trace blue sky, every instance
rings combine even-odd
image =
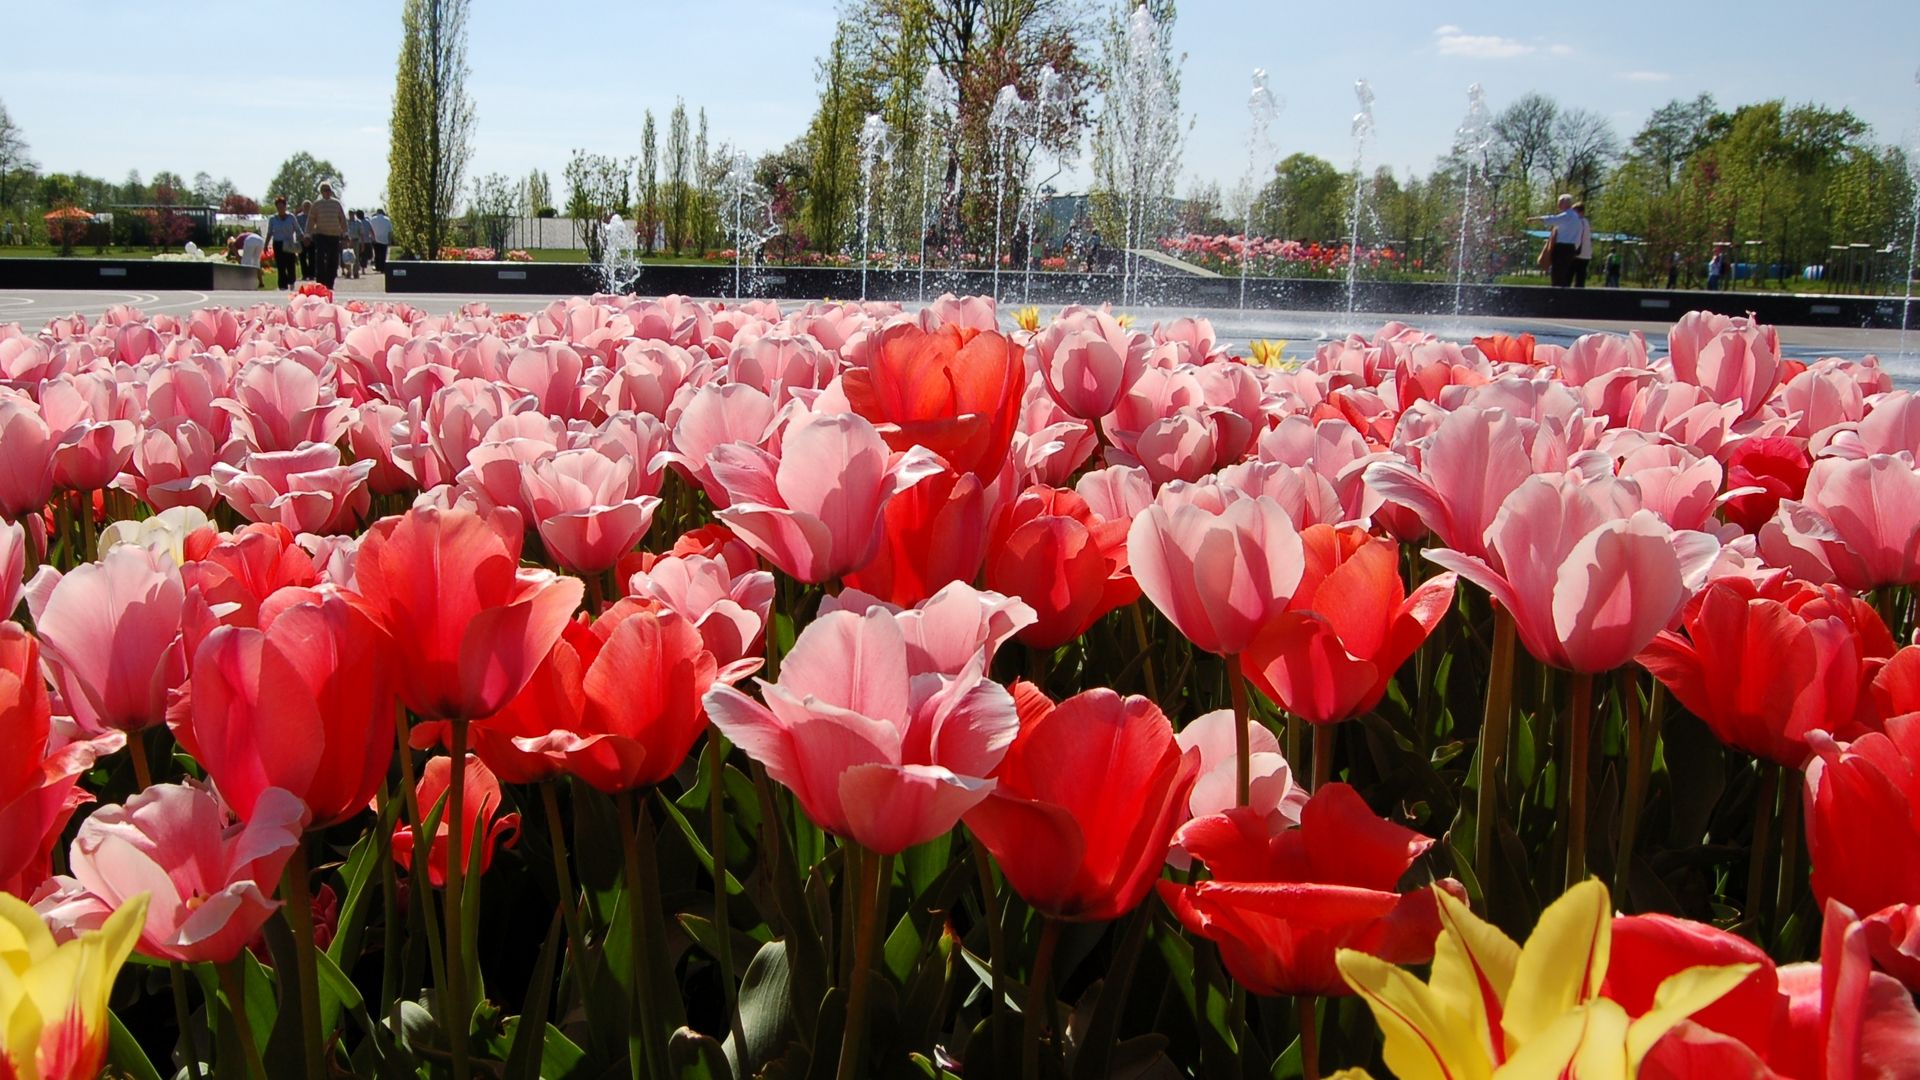
[[[1247,170],[1247,94],[1251,69],[1264,66],[1284,104],[1272,134],[1281,154],[1302,150],[1348,164],[1354,79],[1369,78],[1376,93],[1377,140],[1368,160],[1423,172],[1446,147],[1466,108],[1465,86],[1479,80],[1495,110],[1530,89],[1604,113],[1627,138],[1656,105],[1708,89],[1725,105],[1777,96],[1854,108],[1884,140],[1913,142],[1920,125],[1920,15],[1901,11],[1911,0],[1750,0],[1710,4],[1684,0],[1603,4],[1355,2],[1332,4],[1266,0],[1180,0],[1174,42],[1185,55],[1183,109],[1194,117],[1185,160],[1187,174],[1231,184]],[[334,162],[348,179],[350,203],[374,198],[384,185],[388,111],[399,32],[398,0],[351,0],[283,8],[287,17],[263,25],[264,5],[227,0],[176,5],[97,0],[61,4],[9,2],[0,94],[42,168],[120,177],[129,169],[229,175],[243,191],[258,194],[284,156],[301,148]],[[571,148],[636,154],[642,109],[651,107],[663,123],[676,95],[708,110],[712,137],[756,153],[783,144],[803,131],[814,100],[814,63],[833,33],[833,0],[711,0],[701,3],[474,0],[469,56],[478,127],[472,172],[548,170],[556,181]]]

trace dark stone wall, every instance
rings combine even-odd
[[[0,288],[34,289],[90,289],[111,290],[131,288],[146,290],[252,290],[257,288],[256,271],[233,264],[159,261],[148,259],[38,258],[0,258]]]

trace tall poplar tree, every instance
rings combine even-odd
[[[390,125],[388,196],[398,245],[434,258],[446,239],[471,150],[473,107],[465,89],[468,0],[406,0],[402,12],[403,32]]]

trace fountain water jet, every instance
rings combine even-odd
[[[1254,68],[1248,102],[1251,124],[1246,196],[1243,217],[1242,248],[1240,255],[1240,276],[1239,307],[1244,310],[1246,306],[1246,292],[1251,252],[1254,208],[1257,201],[1262,162],[1271,155],[1271,128],[1282,104],[1269,89],[1267,72],[1262,68]]]
[[[1350,216],[1350,237],[1347,255],[1347,311],[1350,316],[1355,313],[1360,228],[1366,190],[1364,167],[1366,146],[1374,131],[1373,92],[1366,79],[1358,79],[1353,86],[1360,109],[1352,118],[1351,131],[1354,143],[1354,190]]]
[[[1912,224],[1901,322],[1900,355],[1903,360],[1911,358],[1908,348],[1908,336],[1912,321],[1914,294],[1914,275],[1916,263],[1920,261],[1920,131],[1916,131],[1912,147],[1909,152],[1908,161],[1914,193],[1914,199],[1911,211]],[[1915,84],[1920,87],[1920,71],[1916,71]]]
[[[922,173],[920,194],[919,299],[923,304],[926,298],[927,238],[934,228],[928,214],[933,160],[941,142],[940,135],[948,126],[957,108],[957,87],[937,66],[929,65],[921,86],[923,113],[926,123],[921,138]],[[946,196],[943,183],[942,202]]]
[[[601,252],[598,268],[601,292],[612,295],[629,293],[644,266],[637,255],[639,244],[636,232],[620,215],[615,214],[603,225]]]
[[[753,162],[743,154],[731,160],[724,182],[723,195],[732,210],[728,230],[734,253],[734,298],[743,298],[743,269],[757,276],[760,253],[766,243],[781,232],[772,210],[772,200],[752,176]]]
[[[1010,142],[1020,123],[1021,115],[1026,103],[1020,97],[1015,87],[1008,85],[1000,88],[989,116],[989,127],[995,148],[996,176],[995,215],[995,233],[992,257],[992,291],[996,304],[1000,299],[999,281],[1001,270],[1006,175],[1009,169]]]
[[[861,270],[860,285],[862,303],[867,299],[867,280],[871,257],[870,227],[873,198],[873,176],[880,160],[884,156],[889,130],[879,114],[873,113],[865,116],[860,135],[860,165],[862,177],[862,199],[860,217]]]
[[[1469,110],[1458,132],[1457,143],[1464,157],[1465,165],[1459,235],[1456,249],[1455,290],[1453,311],[1456,316],[1462,313],[1464,282],[1470,238],[1469,231],[1473,210],[1473,183],[1479,160],[1492,143],[1491,116],[1481,84],[1475,82],[1468,87]]]

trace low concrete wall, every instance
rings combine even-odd
[[[219,291],[258,289],[257,271],[230,263],[162,261],[147,259],[105,259],[77,258],[0,258],[0,288],[114,290],[118,289]]]
[[[1422,315],[1465,314],[1520,318],[1671,321],[1687,310],[1703,309],[1730,314],[1753,313],[1764,322],[1787,325],[1898,328],[1903,314],[1900,298],[1842,295],[1648,290],[1627,288],[1555,289],[1543,286],[1464,285],[1457,290],[1452,284],[1417,282],[1359,282],[1351,302],[1354,311]],[[997,294],[1005,304],[1109,303],[1120,295],[1120,279],[1112,274],[1001,273],[997,285],[990,271],[930,271],[924,279],[915,271],[871,270],[866,275],[864,295],[872,299],[908,301],[943,294]],[[384,281],[388,292],[567,295],[592,293],[600,286],[594,268],[581,264],[445,262],[395,262]],[[858,269],[778,267],[742,274],[739,295],[810,299],[863,296],[862,275]],[[1249,278],[1245,284],[1246,306],[1270,310],[1343,311],[1350,307],[1345,282],[1317,279]],[[1133,283],[1140,304],[1231,309],[1240,305],[1241,280],[1148,275]],[[632,288],[642,295],[736,296],[734,272],[730,267],[669,265],[645,267]]]

